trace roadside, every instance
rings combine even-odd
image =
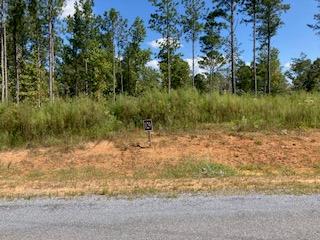
[[[134,196],[138,195],[155,194],[173,195],[188,192],[194,193],[203,192],[211,192],[229,194],[245,192],[303,194],[320,193],[320,131],[309,131],[253,132],[241,133],[222,130],[215,131],[204,130],[191,133],[158,133],[153,135],[153,144],[151,148],[146,147],[146,136],[140,133],[133,132],[117,136],[105,141],[88,143],[76,146],[65,146],[45,148],[36,148],[0,152],[0,197],[5,198],[48,196],[72,196],[94,194],[113,196],[118,195]]]

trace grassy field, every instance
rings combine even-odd
[[[213,125],[219,125],[235,131],[251,131],[281,129],[315,129],[320,128],[320,94],[295,93],[290,95],[262,96],[257,98],[249,95],[240,96],[212,94],[201,94],[191,89],[173,91],[171,95],[157,91],[150,91],[139,97],[119,96],[116,102],[105,100],[93,100],[89,98],[58,100],[54,103],[43,103],[41,108],[35,107],[29,103],[23,103],[19,105],[0,105],[0,145],[1,149],[20,146],[32,146],[37,145],[48,146],[57,144],[76,143],[93,140],[106,139],[115,133],[141,127],[143,119],[152,118],[158,131],[167,130],[172,131],[181,130],[186,131],[197,128],[209,128]]]

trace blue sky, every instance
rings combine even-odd
[[[302,51],[307,54],[312,60],[320,56],[320,37],[315,36],[314,32],[306,26],[308,24],[313,23],[313,16],[317,9],[315,0],[284,0],[291,5],[290,11],[283,15],[283,20],[285,24],[279,31],[277,36],[273,40],[273,46],[279,49],[281,62],[284,68],[289,64],[292,58],[298,57]],[[144,19],[146,25],[148,25],[150,15],[153,11],[153,8],[147,0],[95,0],[95,13],[100,14],[113,7],[120,11],[125,18],[129,19],[130,23],[138,16]],[[242,53],[242,59],[247,62],[250,62],[252,57],[252,51],[251,26],[246,26],[242,24],[238,24],[237,29],[237,35]],[[145,48],[152,48],[150,43],[160,38],[158,34],[148,29],[148,35],[144,45]],[[183,46],[180,50],[185,59],[191,59],[190,44],[183,41],[182,44]],[[69,5],[66,10],[68,12],[72,12],[72,3],[76,0],[67,0]],[[206,0],[209,8],[211,5],[211,0]],[[153,49],[155,54],[158,49]]]

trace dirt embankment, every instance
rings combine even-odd
[[[123,193],[137,191],[167,191],[175,190],[179,191],[222,190],[231,189],[238,185],[240,189],[258,190],[257,185],[266,188],[274,183],[281,185],[290,186],[295,183],[304,184],[312,184],[312,189],[320,190],[319,182],[320,170],[320,131],[301,132],[261,133],[233,133],[221,131],[205,131],[191,134],[154,134],[152,148],[146,148],[146,138],[138,134],[123,135],[111,140],[85,144],[75,147],[59,147],[18,150],[0,153],[0,196],[47,195],[83,194],[88,193]],[[238,175],[227,178],[165,179],[160,173],[169,167],[180,166],[184,161],[207,162],[226,165],[237,170]],[[239,185],[239,181],[244,183],[243,188]]]

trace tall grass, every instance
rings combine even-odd
[[[112,131],[116,131],[120,128],[130,128],[141,127],[142,119],[152,118],[157,129],[187,129],[196,127],[202,124],[229,124],[240,130],[249,130],[275,128],[320,128],[320,94],[295,93],[288,95],[266,96],[256,97],[249,95],[240,96],[212,94],[201,94],[191,89],[183,89],[174,91],[170,95],[164,92],[152,90],[139,97],[119,96],[115,104],[112,100],[97,101],[87,98],[83,98],[64,100],[58,100],[54,103],[46,103],[40,108],[35,107],[28,103],[4,105],[0,105],[0,143],[2,147],[19,145],[27,143],[39,142],[43,143],[51,139],[69,139],[75,137],[79,137],[85,140],[90,139],[102,138]]]
[[[320,94],[295,93],[290,95],[264,96],[256,98],[250,95],[236,96],[227,94],[225,95],[216,94],[218,93],[202,95],[191,89],[185,89],[183,90],[173,91],[171,95],[157,91],[151,91],[138,98],[122,97],[115,103],[111,105],[110,110],[113,115],[119,120],[129,125],[136,126],[141,126],[141,121],[146,118],[152,118],[158,127],[171,128],[189,128],[204,123],[212,123],[216,124],[225,123],[229,123],[242,129],[289,128],[320,128]]]
[[[17,146],[29,142],[49,142],[55,139],[69,139],[75,136],[90,139],[101,137],[105,134],[117,128],[117,122],[114,116],[109,113],[106,102],[97,102],[84,98],[70,100],[58,100],[54,103],[46,103],[41,108],[33,107],[31,104],[25,103],[18,105],[4,105],[0,106],[0,143],[2,147],[9,146]]]

